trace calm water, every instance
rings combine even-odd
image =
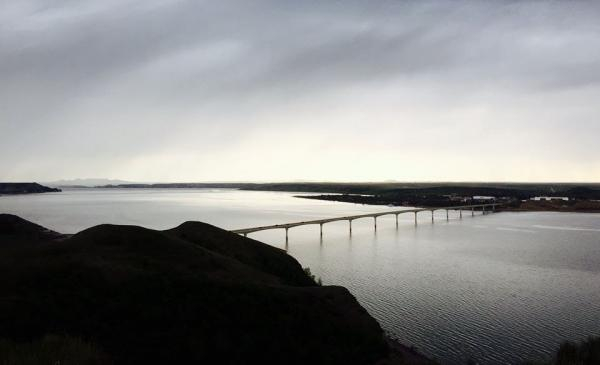
[[[600,214],[538,213],[503,213],[472,217],[466,213],[461,220],[453,211],[448,222],[443,212],[439,212],[433,225],[430,215],[423,213],[416,228],[412,215],[400,215],[400,227],[396,229],[393,217],[378,219],[378,231],[374,232],[372,218],[353,222],[353,235],[349,236],[347,222],[325,224],[323,240],[319,238],[319,226],[298,227],[290,230],[289,243],[285,244],[283,231],[258,232],[249,236],[284,249],[328,283],[347,287],[392,336],[447,364],[464,363],[469,357],[488,365],[514,363],[524,358],[545,358],[565,339],[578,340],[589,335],[600,335]],[[170,228],[186,220],[199,220],[230,229],[386,210],[391,208],[293,198],[291,193],[249,192],[226,190],[187,190],[72,190],[61,193],[0,197],[0,212],[14,213],[60,232],[72,233],[99,223],[135,224],[158,229]]]

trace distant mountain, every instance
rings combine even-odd
[[[11,194],[26,194],[35,193],[56,192],[60,192],[60,189],[50,188],[46,186],[41,185],[37,183],[14,183],[0,183],[0,195]]]
[[[110,185],[131,184],[132,182],[121,180],[116,179],[94,178],[78,178],[76,179],[64,179],[56,181],[46,183],[46,185],[54,187],[73,187],[77,186],[86,187],[92,187],[99,186]]]

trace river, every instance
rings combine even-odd
[[[548,358],[562,340],[579,340],[589,335],[600,335],[600,214],[555,213],[551,212],[501,213],[459,217],[457,212],[450,212],[450,219],[440,210],[432,224],[430,214],[423,212],[416,227],[413,214],[400,215],[400,224],[396,230],[394,217],[380,217],[375,232],[372,219],[355,220],[351,237],[346,222],[326,223],[322,239],[317,225],[290,228],[288,244],[283,230],[252,233],[250,237],[286,250],[327,284],[340,285],[348,288],[391,336],[446,364],[464,364],[468,358],[484,364],[516,363],[524,359]],[[219,189],[71,189],[64,192],[0,197],[0,212],[15,214],[62,233],[73,233],[99,223],[132,224],[159,229],[171,228],[187,220],[199,220],[227,229],[231,229],[381,211],[395,208],[295,198],[293,193],[243,191]]]

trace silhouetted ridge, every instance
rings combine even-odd
[[[221,364],[372,364],[386,357],[389,349],[381,329],[345,288],[332,286],[318,286],[308,278],[297,261],[283,251],[203,223],[189,222],[170,230],[158,231],[134,226],[102,225],[87,229],[71,237],[55,240],[48,236],[46,244],[24,245],[18,250],[6,249],[12,245],[0,245],[0,338],[21,343],[38,340],[49,334],[79,338],[98,347],[118,364],[216,363]],[[0,230],[0,242],[39,240],[28,233],[43,228],[12,216],[1,216],[2,227],[18,227]]]
[[[0,214],[0,235],[6,236],[13,235],[21,238],[25,237],[29,238],[52,239],[60,237],[61,234],[47,229],[39,225],[33,223],[14,215],[8,214]]]
[[[80,261],[86,261],[90,255],[95,255],[91,261],[94,265],[104,261],[109,257],[112,263],[118,261],[121,268],[126,267],[134,268],[139,273],[147,273],[169,275],[173,273],[179,273],[196,279],[225,280],[233,282],[253,282],[277,284],[281,282],[280,278],[258,270],[242,263],[234,258],[223,255],[216,251],[208,250],[201,246],[168,233],[131,225],[116,225],[104,224],[87,229],[76,234],[67,242],[71,255],[81,254]],[[298,268],[298,272],[302,273],[302,269]]]
[[[258,241],[246,238],[205,223],[188,221],[166,232],[183,240],[191,242],[206,249],[235,259],[254,268],[277,276],[284,279],[287,284],[302,286],[312,286],[316,284],[304,272],[296,269],[300,266],[296,260],[281,250]],[[224,240],[228,244],[223,244]]]

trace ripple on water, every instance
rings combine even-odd
[[[346,286],[393,337],[409,345],[414,345],[429,356],[441,359],[443,364],[462,364],[471,357],[485,364],[503,364],[548,357],[564,339],[577,340],[592,334],[600,334],[600,318],[595,313],[600,313],[600,276],[593,268],[600,252],[594,249],[600,242],[591,230],[568,230],[556,235],[553,231],[533,227],[546,218],[533,215],[496,214],[484,217],[480,224],[474,219],[438,224],[434,227],[423,224],[416,227],[403,226],[400,231],[380,229],[375,238],[365,230],[354,234],[350,244],[340,235],[324,245],[319,255],[311,255],[311,239],[304,240],[292,253],[304,262],[319,262],[321,267],[327,267],[323,274],[327,282],[335,282]],[[575,227],[577,223],[571,222],[568,227]],[[574,220],[579,216],[567,216]]]

